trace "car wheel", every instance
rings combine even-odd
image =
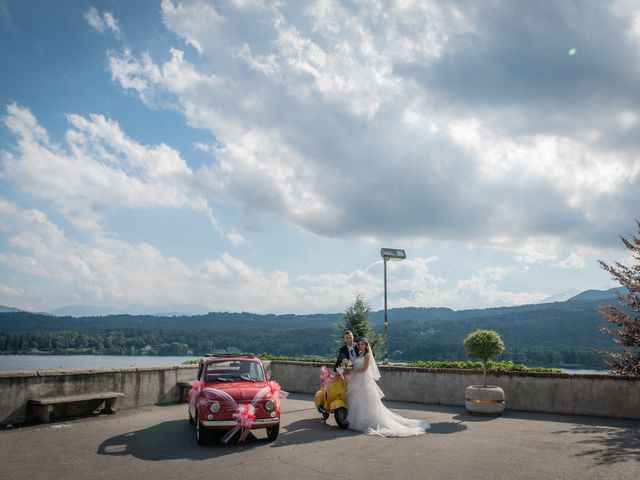
[[[279,434],[279,424],[272,427],[270,427],[266,428],[267,438],[268,436],[269,441],[275,441],[277,438]]]
[[[198,417],[196,424],[196,439],[198,444],[203,446],[208,444],[209,442],[210,433],[206,428],[202,427],[201,422]]]
[[[348,412],[346,408],[339,408],[335,410],[334,415],[337,424],[340,428],[345,429],[348,427],[349,423],[347,420],[347,416]]]

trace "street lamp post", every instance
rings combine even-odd
[[[387,261],[391,259],[398,260],[402,260],[406,258],[406,254],[404,250],[386,248],[382,248],[380,252],[382,259],[383,257],[384,271],[384,333],[385,349],[384,364],[388,364],[388,323],[387,300]]]

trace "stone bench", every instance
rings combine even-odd
[[[86,413],[89,406],[93,412],[104,403],[104,406],[99,413],[111,414],[115,413],[115,406],[117,399],[124,396],[124,393],[118,392],[99,392],[93,393],[73,395],[69,395],[31,399],[27,402],[34,410],[35,418],[42,422],[48,423],[54,410],[54,406],[58,406],[63,407],[62,410],[67,412],[66,416],[78,415],[78,412]]]

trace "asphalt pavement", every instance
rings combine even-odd
[[[271,480],[318,479],[448,479],[640,479],[640,421],[506,411],[501,417],[481,417],[469,415],[463,408],[389,402],[388,407],[406,417],[429,420],[431,427],[424,436],[405,438],[381,438],[338,428],[332,418],[323,424],[310,395],[292,395],[284,402],[280,437],[271,443],[261,429],[241,444],[214,444],[202,447],[196,444],[194,427],[188,423],[186,403],[120,411],[112,416],[102,415],[0,431],[0,478],[37,480],[114,479],[154,480],[159,479],[266,479]]]

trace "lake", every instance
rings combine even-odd
[[[115,356],[93,355],[0,355],[0,371],[31,370],[62,368],[99,368],[122,367],[165,366],[173,366],[182,364],[186,360],[195,359],[200,357],[188,356]],[[562,368],[562,372],[576,374],[609,374],[608,370],[568,369]]]
[[[0,355],[0,371],[29,370],[68,368],[99,368],[122,367],[167,366],[181,365],[186,360],[197,358],[193,356],[114,356],[92,355]]]

